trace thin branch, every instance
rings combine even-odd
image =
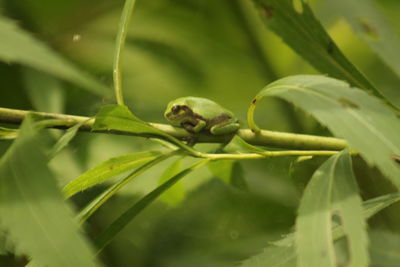
[[[262,153],[247,153],[229,154],[223,153],[219,154],[201,153],[200,158],[206,158],[212,160],[235,160],[254,159],[258,159],[272,157],[296,156],[331,156],[340,152],[336,150],[291,150],[289,151],[266,151]]]
[[[121,75],[122,61],[122,56],[126,38],[127,34],[128,27],[131,15],[136,1],[134,0],[126,0],[123,9],[118,29],[118,32],[116,40],[116,46],[114,54],[113,72],[114,86],[115,94],[118,105],[124,105],[124,99],[123,99]]]
[[[276,147],[288,149],[311,150],[341,150],[348,147],[346,140],[330,137],[325,137],[281,132],[262,130],[256,134],[248,129],[240,129],[236,134],[250,144],[255,145]],[[92,129],[94,118],[79,116],[60,114],[38,112],[4,108],[0,108],[0,122],[4,123],[21,124],[24,118],[29,114],[33,114],[44,118],[65,121],[64,125],[58,124],[53,128],[66,129],[78,123],[81,123],[80,131],[86,131],[113,134],[138,136],[147,137],[155,137],[146,135],[120,131],[111,130],[107,131],[96,131]],[[150,123],[154,127],[180,140],[195,140],[199,143],[228,143],[233,135],[225,135],[219,136],[207,134],[191,134],[182,128],[175,127],[166,124]]]

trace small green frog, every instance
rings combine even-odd
[[[171,122],[172,125],[182,127],[192,133],[197,133],[201,131],[208,131],[214,135],[221,135],[235,133],[240,127],[238,121],[234,114],[213,101],[204,98],[196,97],[184,97],[171,101],[168,105],[164,115],[167,120]]]

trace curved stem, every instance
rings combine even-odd
[[[116,46],[114,54],[113,72],[114,86],[115,94],[118,105],[124,105],[124,102],[122,90],[121,72],[122,66],[122,56],[126,38],[129,23],[132,12],[136,1],[134,0],[126,0],[123,9],[118,29],[118,32],[116,42]]]

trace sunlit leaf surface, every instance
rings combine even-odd
[[[323,76],[305,75],[299,75],[281,79],[265,87],[255,98],[257,102],[262,98],[268,96],[278,97],[290,102],[314,116],[320,123],[328,127],[335,136],[343,138],[347,140],[351,148],[357,150],[366,160],[370,164],[379,168],[385,175],[389,177],[396,186],[400,187],[400,166],[395,158],[400,154],[400,121],[392,110],[380,101],[368,94],[356,88],[351,88],[344,82]]]

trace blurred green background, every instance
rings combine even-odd
[[[167,103],[174,98],[190,95],[210,98],[235,112],[245,128],[246,110],[253,97],[268,83],[288,75],[318,73],[263,25],[251,2],[235,0],[138,0],[128,34],[123,63],[123,85],[125,101],[135,114],[147,121],[166,123],[162,116]],[[293,167],[292,158],[242,162],[234,165],[233,172],[246,180],[246,188],[234,186],[228,182],[231,178],[217,170],[231,167],[232,162],[224,162],[214,168],[205,168],[185,178],[182,185],[184,197],[177,202],[164,198],[154,204],[129,225],[100,256],[108,266],[154,266],[177,267],[230,266],[261,250],[267,243],[290,231],[294,221],[297,204],[304,183],[318,165],[315,161],[299,168]],[[123,0],[0,0],[1,14],[13,19],[23,28],[111,88],[109,95],[96,95],[43,73],[15,64],[0,63],[0,107],[93,116],[101,105],[113,103],[112,86],[112,66],[114,42]],[[158,145],[141,138],[137,138],[81,133],[73,142],[71,146],[51,162],[51,167],[58,177],[61,186],[84,171],[108,158],[125,153],[147,150]],[[390,94],[399,83],[395,76],[351,30],[339,14],[335,14],[325,1],[310,1],[314,11],[341,49],[381,90]],[[309,116],[281,100],[271,99],[262,102],[256,117],[260,127],[273,130],[323,135],[330,134]],[[91,218],[86,228],[90,235],[95,235],[143,194],[155,187],[159,182],[159,177],[171,161],[135,180]],[[399,0],[381,0],[375,2],[399,32],[400,22],[398,18]],[[73,199],[78,208],[101,191],[100,186]],[[8,267],[25,260],[8,255],[0,258]],[[383,186],[379,191],[367,189],[364,193],[369,197],[391,190]],[[397,217],[375,222],[394,226]],[[305,179],[293,181],[293,171]],[[1,152],[7,148],[9,142],[0,142]],[[361,161],[359,170],[366,170]]]

